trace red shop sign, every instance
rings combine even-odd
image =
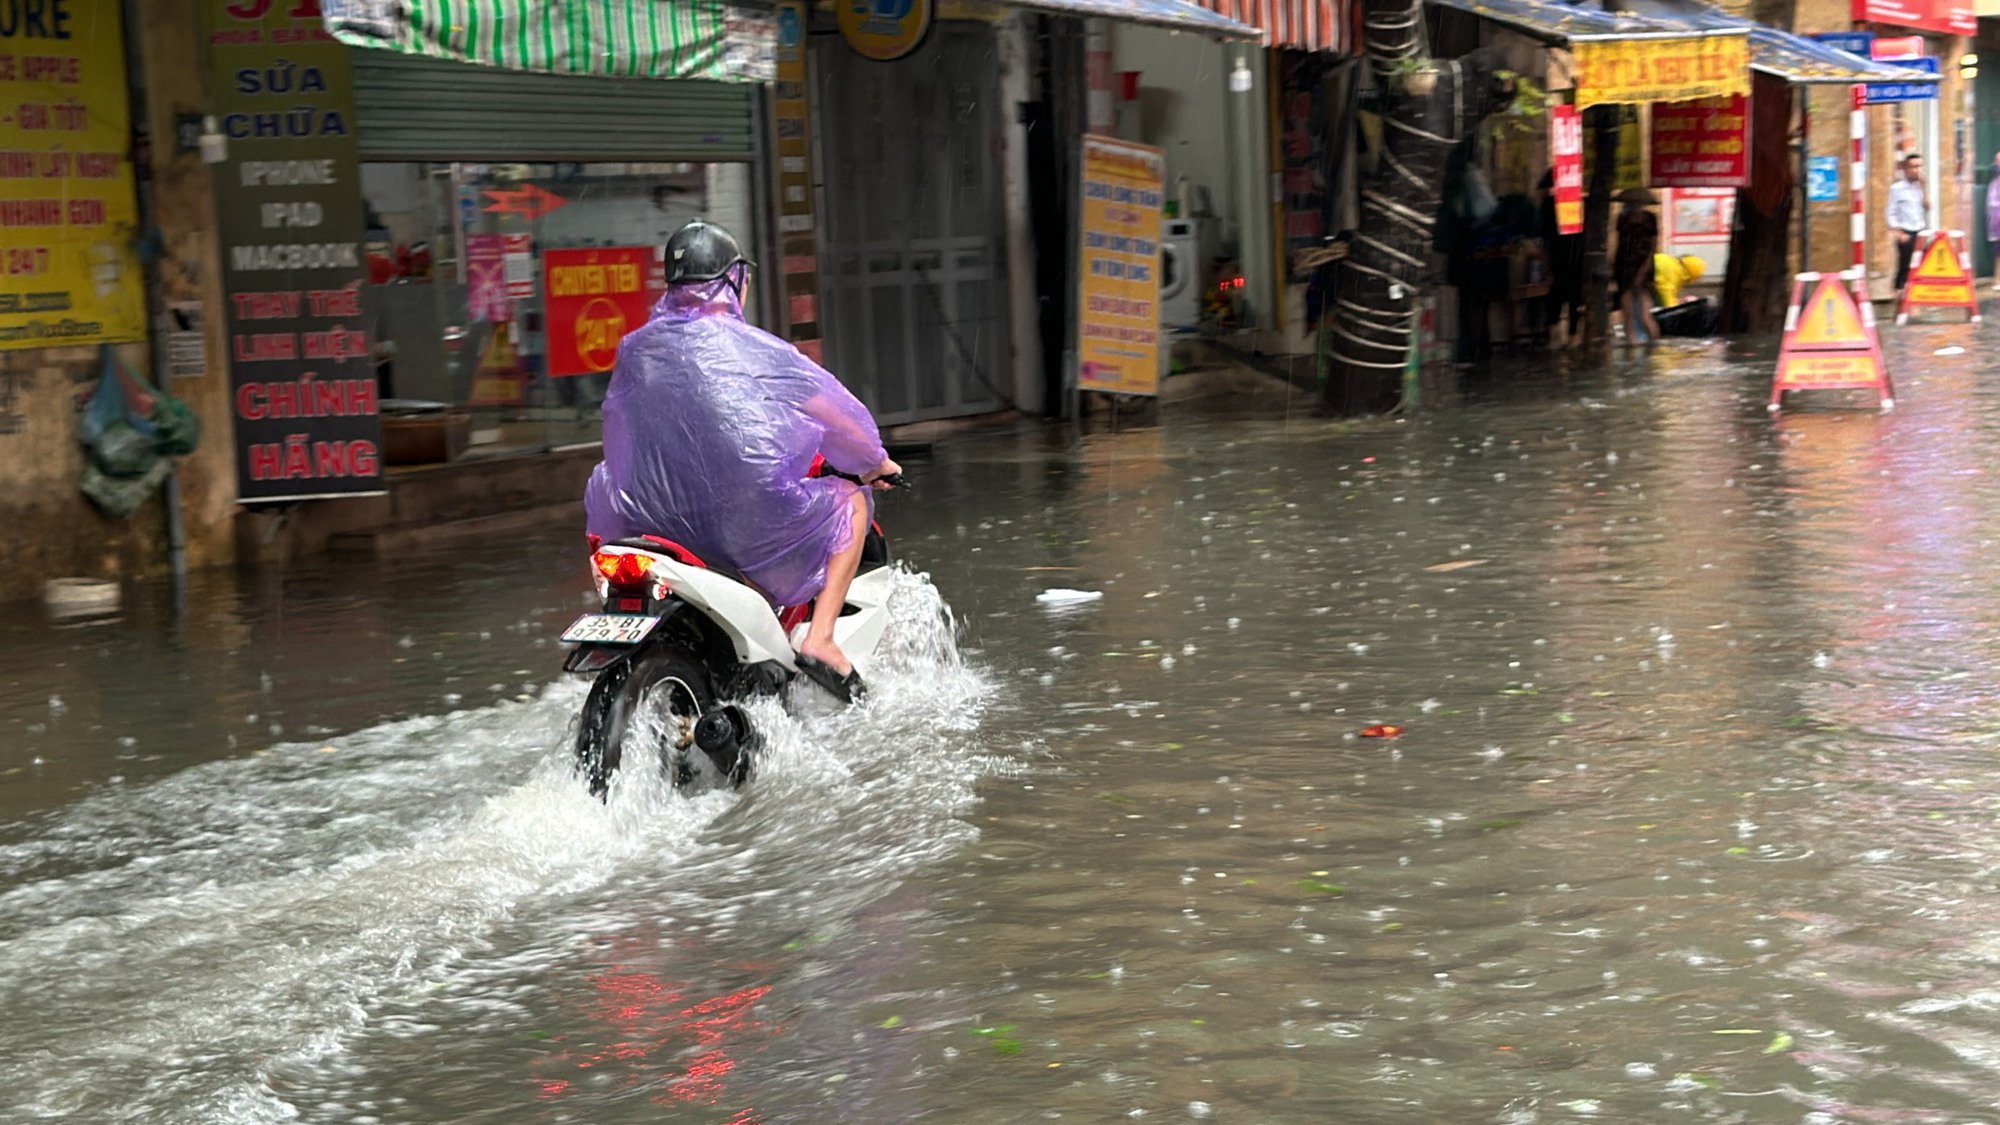
[[[1582,130],[1579,111],[1574,106],[1556,105],[1550,107],[1550,145],[1555,211],[1559,234],[1570,235],[1581,233],[1583,229],[1582,180]]]
[[[1656,105],[1653,109],[1650,183],[1665,187],[1742,187],[1748,184],[1749,118],[1747,97],[1738,95]]]
[[[1972,35],[1978,32],[1977,16],[1971,0],[1852,0],[1851,12],[1853,20],[1913,28],[1949,35]]]
[[[572,376],[610,371],[623,336],[645,322],[651,302],[650,284],[657,252],[648,246],[543,251],[543,258],[548,373],[553,376]]]

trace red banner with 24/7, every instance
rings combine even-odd
[[[607,373],[613,366],[619,345],[625,334],[644,323],[663,282],[658,250],[643,246],[584,249],[550,249],[543,252],[548,373],[553,377]]]

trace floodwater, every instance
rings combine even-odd
[[[1163,428],[969,438],[907,463],[917,488],[882,506],[906,563],[895,670],[860,712],[760,710],[774,748],[748,792],[683,799],[636,775],[599,806],[565,773],[564,742],[583,687],[562,681],[553,633],[582,605],[582,565],[567,531],[377,565],[318,563],[252,579],[203,575],[179,629],[151,589],[115,624],[56,627],[21,609],[0,621],[0,1121],[245,1123],[1113,1121],[1356,1122],[2000,1122],[2000,594],[1989,559],[2000,549],[1999,397],[1971,327],[1933,325],[1895,334],[1896,411],[1765,411],[1769,354],[1691,345],[1573,379],[1500,375],[1409,421],[1323,422],[1276,406],[1180,412]],[[1095,602],[1038,602],[1052,588],[1102,593]]]

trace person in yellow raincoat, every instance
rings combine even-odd
[[[1709,298],[1682,299],[1683,288],[1700,279],[1705,271],[1705,262],[1694,254],[1675,256],[1660,252],[1653,256],[1653,289],[1658,302],[1653,314],[1663,336],[1708,336],[1714,333],[1718,316],[1714,301]]]
[[[1661,252],[1654,255],[1654,286],[1658,300],[1658,307],[1671,308],[1681,303],[1680,291],[1684,286],[1700,279],[1705,271],[1705,261],[1692,254],[1677,257]]]

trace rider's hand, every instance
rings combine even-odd
[[[901,473],[901,466],[892,459],[885,458],[883,462],[873,470],[863,476],[863,483],[879,491],[885,491],[893,487],[881,479],[885,477]]]

